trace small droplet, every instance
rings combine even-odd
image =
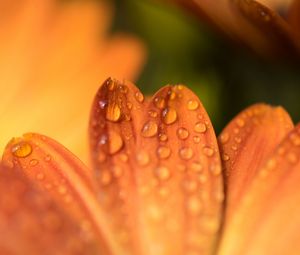
[[[229,140],[230,137],[228,133],[222,133],[220,136],[220,141],[222,144],[226,144]]]
[[[230,158],[228,154],[224,153],[223,153],[222,157],[223,161],[228,161]]]
[[[121,149],[123,146],[123,140],[119,133],[116,132],[111,130],[109,133],[109,154],[114,154],[121,150]]]
[[[160,141],[164,142],[168,140],[168,138],[166,134],[162,133],[160,133],[159,136]]]
[[[141,103],[144,101],[144,96],[141,92],[137,91],[135,94],[135,97],[138,102]]]
[[[100,99],[99,104],[100,109],[105,109],[105,108],[107,105],[107,101],[105,100],[101,100]]]
[[[11,153],[12,151],[13,155],[19,158],[23,158],[29,156],[32,152],[32,148],[30,144],[26,142],[21,142],[12,146]]]
[[[179,139],[184,140],[188,138],[189,134],[188,130],[185,128],[179,128],[177,131],[177,135]]]
[[[198,184],[197,180],[192,179],[190,180],[185,180],[183,186],[186,192],[191,193],[195,192],[196,191],[197,191],[199,185]]]
[[[287,158],[289,162],[293,164],[297,163],[298,159],[297,155],[295,153],[291,152],[287,154]]]
[[[195,172],[201,172],[203,168],[202,164],[199,162],[193,162],[191,165],[191,170]]]
[[[110,101],[108,104],[108,106],[106,110],[106,118],[108,121],[115,122],[119,121],[119,120],[121,116],[121,109],[118,105],[117,102],[113,101]]]
[[[120,154],[119,156],[121,160],[121,161],[126,162],[128,161],[128,155],[124,153]]]
[[[131,102],[127,102],[126,104],[128,109],[131,110],[133,105]]]
[[[194,136],[193,139],[194,143],[198,144],[198,142],[199,144],[201,140],[200,136]]]
[[[192,149],[188,147],[184,147],[179,150],[179,155],[182,159],[187,160],[191,159],[193,157],[194,153]]]
[[[238,118],[236,122],[239,127],[244,127],[245,125],[245,121],[243,119],[239,118],[239,120]]]
[[[169,193],[170,195],[170,190],[166,187],[161,187],[159,190],[159,195],[164,198],[168,197]]]
[[[201,212],[202,208],[202,204],[200,200],[198,200],[200,199],[196,197],[192,197],[188,199],[187,203],[187,207],[188,211],[191,215],[196,216]]]
[[[173,90],[171,90],[168,92],[169,96],[169,100],[175,100],[177,95],[176,96],[176,92]]]
[[[46,162],[50,162],[51,160],[51,156],[50,155],[46,155],[44,159]]]
[[[155,171],[155,174],[159,180],[164,181],[168,180],[169,179],[171,174],[169,169],[167,167],[161,166],[159,167],[157,167]]]
[[[148,112],[150,117],[155,118],[159,115],[158,114],[156,111],[151,110]]]
[[[142,131],[142,135],[145,137],[152,137],[156,135],[158,131],[158,126],[156,122],[152,121],[149,121],[143,126]]]
[[[39,173],[36,175],[36,179],[39,180],[43,180],[45,176],[44,175],[43,173]]]
[[[235,142],[239,144],[239,142],[240,144],[242,140],[241,137],[238,136],[234,138]]]
[[[112,179],[112,177],[109,171],[107,170],[103,170],[101,173],[100,178],[101,184],[105,186],[109,185],[111,183]]]
[[[213,156],[214,152],[215,151],[211,148],[207,146],[203,148],[203,152],[206,156],[210,157]]]
[[[222,170],[222,169],[221,165],[212,165],[210,168],[211,173],[215,176],[217,176],[221,174]]]
[[[200,122],[196,123],[196,124],[194,128],[195,132],[200,133],[205,133],[207,129],[206,125],[204,123]]]
[[[113,165],[112,170],[114,177],[119,178],[122,176],[123,172],[122,168],[118,166],[114,166]]]
[[[99,151],[97,158],[97,159],[99,163],[103,163],[106,159],[106,155],[103,151]]]
[[[187,106],[188,110],[194,110],[198,109],[199,105],[198,101],[196,100],[189,100]]]
[[[31,165],[29,166],[34,166],[38,165],[39,161],[36,159],[31,159],[29,163]]]
[[[142,166],[146,166],[150,161],[150,157],[148,153],[144,151],[140,151],[136,156],[136,160],[139,165]]]
[[[154,100],[154,105],[159,109],[163,109],[165,107],[166,103],[165,104],[165,99],[161,97],[156,97]]]
[[[173,124],[177,119],[177,113],[175,109],[171,108],[167,108],[163,110],[162,115],[164,123],[168,125]]]
[[[294,146],[300,146],[300,136],[294,133],[292,134],[291,134],[290,138]]]
[[[57,191],[58,189],[59,194],[63,195],[67,193],[67,188],[65,186],[61,185],[59,185]]]
[[[165,159],[169,157],[171,153],[171,149],[168,147],[164,146],[160,146],[157,150],[157,154],[160,159]]]
[[[118,87],[120,92],[124,94],[127,94],[128,92],[128,87],[123,85],[121,85]]]
[[[235,145],[231,146],[231,148],[233,151],[237,151],[238,149],[239,148]]]

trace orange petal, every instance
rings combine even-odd
[[[248,188],[256,177],[259,170],[276,147],[280,142],[293,127],[293,124],[288,114],[280,107],[273,107],[262,104],[258,104],[248,108],[235,117],[222,132],[219,138],[219,144],[225,171],[226,179],[226,197],[227,203],[226,218],[230,218],[235,209],[239,204],[240,199],[248,192]]]
[[[257,177],[248,192],[235,212],[234,216],[225,230],[219,255],[238,255],[243,254],[247,255],[262,254],[283,255],[281,254],[295,255],[299,254],[300,246],[299,240],[300,232],[300,190],[299,186],[300,180],[300,125],[298,125],[281,143],[259,171]]]
[[[288,16],[288,21],[292,27],[299,39],[300,37],[300,1],[298,0],[294,0],[289,9]]]
[[[104,219],[102,210],[99,206],[95,194],[95,187],[89,171],[85,167],[77,158],[63,147],[51,139],[37,134],[27,134],[20,138],[14,138],[8,145],[3,156],[3,162],[9,169],[2,170],[1,201],[1,212],[4,207],[3,222],[4,226],[0,225],[2,234],[8,231],[9,235],[1,234],[7,238],[2,245],[8,249],[22,249],[22,254],[44,254],[43,252],[37,253],[37,251],[52,249],[65,249],[66,251],[59,254],[86,254],[86,247],[90,254],[112,254],[116,246]],[[70,245],[76,248],[81,249],[78,253],[68,250]],[[14,246],[16,239],[22,244],[18,248]],[[45,238],[39,242],[38,236],[45,233]],[[52,240],[58,247],[50,247]],[[8,203],[8,209],[4,208]],[[47,254],[57,254],[50,252]]]
[[[107,216],[118,240],[130,254],[163,255],[202,254],[210,254],[215,246],[220,222],[223,197],[221,168],[218,148],[213,128],[204,108],[195,94],[182,85],[164,87],[155,94],[152,99],[145,99],[139,90],[131,83],[108,79],[101,87],[94,101],[90,125],[91,148],[94,165],[98,175],[98,180],[101,191],[101,204],[107,212]]]

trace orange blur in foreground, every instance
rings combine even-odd
[[[136,79],[145,59],[145,51],[142,43],[135,38],[122,34],[109,35],[108,30],[113,14],[113,7],[106,1],[67,1],[60,3],[54,0],[24,0],[20,1],[12,0],[0,0],[0,56],[0,88],[2,92],[0,98],[0,116],[1,128],[0,146],[2,151],[7,142],[7,138],[25,132],[29,130],[46,134],[60,141],[86,162],[88,149],[86,133],[90,104],[101,80],[112,75],[121,79]]]
[[[300,194],[299,190],[300,174],[300,125],[295,127],[285,109],[258,104],[245,109],[227,125],[217,140],[210,120],[203,106],[196,95],[183,85],[162,87],[151,99],[146,99],[133,83],[107,79],[99,89],[92,106],[89,128],[89,137],[93,167],[88,169],[70,152],[57,142],[46,136],[31,133],[10,141],[5,150],[0,171],[0,254],[40,254],[181,255],[204,254],[233,255],[247,254],[297,255],[300,248],[299,236],[300,222]]]

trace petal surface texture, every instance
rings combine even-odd
[[[223,255],[228,254],[233,255],[244,254],[248,255],[261,254],[271,254],[278,255],[280,254],[297,255],[300,248],[299,243],[299,231],[300,227],[299,214],[300,209],[299,204],[300,199],[299,192],[299,175],[300,163],[299,159],[300,153],[300,126],[298,125],[292,130],[274,150],[257,172],[255,177],[251,184],[249,184],[247,192],[235,207],[229,220],[225,223],[225,227],[219,253]]]
[[[0,254],[24,254],[64,254],[68,255],[83,254],[123,254],[115,250],[114,240],[104,219],[102,210],[97,201],[95,186],[91,173],[76,157],[55,141],[47,137],[36,134],[27,134],[22,137],[13,139],[8,145],[3,156],[3,166],[0,172],[0,237]]]
[[[218,147],[213,129],[209,119],[201,103],[195,94],[182,85],[162,87],[151,99],[146,99],[132,83],[108,79],[100,88],[94,102],[91,116],[90,129],[90,137],[93,162],[96,170],[97,178],[101,191],[100,203],[107,212],[107,217],[118,241],[128,254],[159,255],[212,254],[217,242],[222,210],[223,197],[222,176]]]
[[[98,81],[104,79],[111,74],[121,78],[135,79],[143,62],[144,56],[144,49],[141,43],[137,40],[128,36],[117,34],[109,36],[107,31],[112,18],[112,6],[106,1],[64,1],[60,3],[54,0],[34,0],[8,1],[0,0],[0,7],[0,56],[0,88],[2,92],[0,98],[0,120],[1,124],[0,151],[4,149],[7,140],[16,134],[34,131],[53,137],[69,148],[84,161],[86,161],[88,148],[86,132],[89,115],[90,104],[99,86]]]

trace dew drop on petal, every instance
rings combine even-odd
[[[34,166],[38,165],[39,161],[36,159],[31,159],[29,163],[31,165],[29,166]]]
[[[108,121],[115,122],[119,121],[121,116],[121,109],[117,103],[115,102],[109,102],[109,103],[106,110],[106,118]]]
[[[144,151],[140,151],[136,156],[136,160],[139,165],[142,166],[146,166],[150,161],[150,157],[148,153]]]
[[[210,157],[213,156],[214,152],[215,151],[211,148],[207,146],[203,148],[203,152],[206,156]]]
[[[150,117],[155,118],[159,115],[158,114],[156,111],[151,110],[148,112]]]
[[[163,110],[162,115],[164,123],[168,125],[173,124],[177,119],[177,113],[175,109],[171,108],[167,108]]]
[[[199,186],[197,181],[195,180],[185,180],[183,184],[183,186],[186,192],[191,193],[195,192],[196,190],[197,192],[198,186]]]
[[[203,168],[202,164],[199,162],[196,161],[192,163],[190,168],[191,168],[192,171],[197,172],[201,172]]]
[[[170,171],[167,167],[163,166],[160,166],[155,169],[155,174],[159,180],[164,181],[168,180],[169,179],[171,175]]]
[[[228,133],[222,133],[220,136],[220,141],[222,144],[226,144],[229,140],[230,137]]]
[[[228,154],[224,153],[223,152],[222,157],[223,161],[228,161],[230,158]]]
[[[179,139],[183,140],[187,139],[189,135],[189,131],[185,128],[179,128],[177,131],[177,135]]]
[[[107,170],[103,170],[101,173],[100,177],[100,181],[102,185],[106,186],[110,184],[112,180],[112,178],[111,173]]]
[[[193,139],[194,143],[198,144],[198,142],[199,144],[201,140],[200,136],[194,136]]]
[[[160,146],[159,148],[158,146],[157,153],[158,157],[161,159],[165,159],[169,157],[171,153],[171,149],[168,147],[164,146]]]
[[[160,141],[164,142],[168,140],[168,138],[166,134],[162,133],[160,133],[159,136]]]
[[[182,159],[187,160],[191,159],[193,157],[194,153],[192,149],[188,147],[184,147],[179,150],[179,155]]]
[[[165,107],[166,103],[164,98],[160,97],[156,97],[154,100],[154,105],[159,109],[163,109]]]
[[[196,100],[189,100],[187,104],[188,111],[189,110],[194,110],[198,109],[199,105],[198,101]]]
[[[148,121],[147,124],[146,122],[142,129],[142,136],[147,137],[152,137],[156,135],[158,131],[158,126],[156,122],[152,121]]]
[[[195,132],[200,133],[205,133],[207,129],[206,124],[201,122],[199,122],[195,124],[194,128]]]
[[[32,152],[32,148],[30,144],[26,142],[20,142],[20,143],[13,145],[12,149],[11,147],[11,153],[12,151],[13,155],[19,158],[23,158],[29,156]]]
[[[187,202],[187,206],[188,212],[192,215],[196,216],[197,215],[201,212],[202,208],[202,204],[200,200],[198,200],[200,199],[196,197],[192,197],[190,198],[189,198]]]
[[[138,102],[141,103],[144,101],[144,95],[140,92],[139,91],[135,93],[135,97]]]
[[[109,152],[110,154],[114,154],[121,150],[121,149],[123,146],[123,140],[119,133],[118,133],[114,131],[110,131],[109,136]]]
[[[239,127],[244,127],[245,125],[245,121],[243,119],[239,118],[239,120],[238,118],[236,122]]]

